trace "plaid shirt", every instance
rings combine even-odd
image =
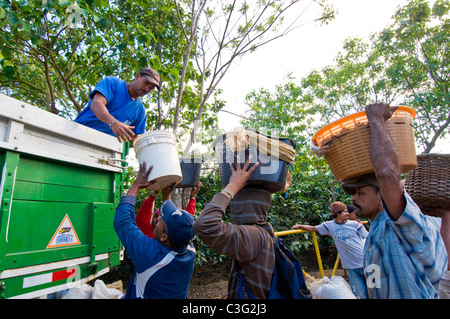
[[[421,212],[409,195],[405,192],[407,203],[404,213],[397,221],[392,220],[383,205],[383,211],[376,217],[371,226],[369,235],[366,240],[364,261],[367,290],[369,299],[415,299],[438,298],[440,280],[447,268],[448,256],[443,241],[438,231]]]

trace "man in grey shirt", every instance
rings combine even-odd
[[[348,220],[349,215],[347,206],[341,202],[334,202],[331,206],[331,212],[334,220],[325,222],[317,226],[305,225],[294,225],[291,229],[302,229],[311,232],[317,232],[321,235],[330,235],[333,239],[340,256],[342,267],[349,270],[349,280],[352,291],[358,299],[366,299],[367,297],[364,273],[363,268],[363,259],[365,239],[369,234],[362,224],[356,221]]]

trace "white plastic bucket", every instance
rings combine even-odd
[[[153,164],[153,168],[148,178],[149,181],[155,181],[155,183],[148,188],[157,191],[167,187],[174,183],[178,184],[182,179],[182,175],[177,150],[176,138],[173,133],[166,131],[159,130],[155,131],[150,131],[143,134],[138,137],[133,144],[138,162],[142,164],[145,160],[147,169]]]

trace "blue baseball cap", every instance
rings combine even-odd
[[[165,200],[161,205],[159,209],[160,216],[162,217],[166,225],[167,229],[167,234],[169,238],[171,246],[175,248],[181,248],[189,244],[194,236],[193,226],[194,220],[193,216],[189,213],[187,211],[178,209],[175,205],[171,200]]]

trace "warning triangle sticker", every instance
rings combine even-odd
[[[75,245],[81,244],[79,240],[75,230],[67,213],[56,231],[53,236],[46,248],[51,248]]]

